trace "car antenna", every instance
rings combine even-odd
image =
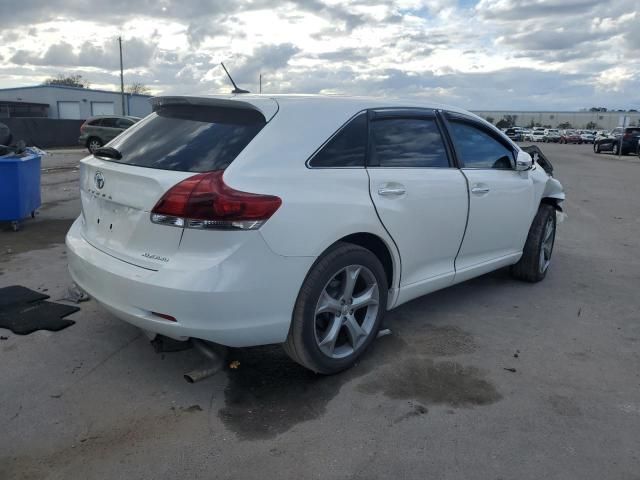
[[[224,70],[232,84],[233,84],[234,88],[231,93],[235,94],[250,93],[248,90],[240,89],[236,84],[232,78],[228,71],[222,62],[221,63],[221,64]]]

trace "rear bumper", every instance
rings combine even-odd
[[[156,272],[121,261],[93,247],[81,235],[79,219],[72,226],[66,237],[70,274],[77,284],[115,316],[142,329],[177,339],[198,338],[233,347],[251,346],[283,342],[286,338],[295,301],[304,278],[315,259],[311,257],[283,257],[272,252],[258,232],[237,250],[216,255],[214,261],[198,263],[186,257],[182,263],[179,253],[172,261],[174,267],[163,267]],[[151,313],[157,312],[175,317],[177,322],[168,321]]]

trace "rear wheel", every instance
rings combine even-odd
[[[378,258],[370,251],[352,244],[339,243],[316,262],[304,282],[295,305],[290,330],[284,346],[285,350],[292,359],[309,369],[322,374],[332,374],[351,367],[376,337],[386,308],[388,287],[385,272]]]
[[[529,282],[538,282],[545,278],[547,272],[549,267],[555,239],[556,223],[556,213],[553,206],[545,204],[541,204],[530,228],[521,259],[516,264],[511,267],[511,272],[514,277]]]
[[[600,147],[601,146],[597,143],[594,143],[593,147],[594,153],[600,154],[599,153],[601,152]]]
[[[99,138],[95,137],[91,137],[87,142],[87,147],[90,153],[94,153],[98,148],[102,147],[103,143],[102,142]]]

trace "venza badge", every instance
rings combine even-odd
[[[102,189],[104,187],[105,181],[104,177],[102,173],[103,172],[97,171],[94,177],[94,182],[96,186],[98,189]]]

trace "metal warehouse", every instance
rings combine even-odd
[[[541,111],[536,112],[528,111],[498,111],[484,110],[480,111],[474,110],[474,113],[484,118],[492,118],[494,124],[506,116],[514,117],[516,124],[523,127],[540,125],[541,126],[549,125],[554,128],[566,123],[570,124],[572,128],[588,128],[589,124],[593,129],[612,129],[622,124],[622,117],[628,117],[629,124],[636,125],[640,120],[640,113],[636,112],[620,112],[616,111],[598,112],[585,112]]]
[[[122,101],[120,92],[54,85],[40,85],[34,86],[0,89],[0,117],[26,116],[21,112],[26,108],[35,110],[34,106],[40,106],[37,115],[33,114],[28,116],[48,117],[54,119],[70,119],[83,120],[94,115],[127,115],[143,117],[151,113],[150,96],[137,94],[125,94],[124,113],[122,109]],[[41,107],[48,105],[48,109]]]

